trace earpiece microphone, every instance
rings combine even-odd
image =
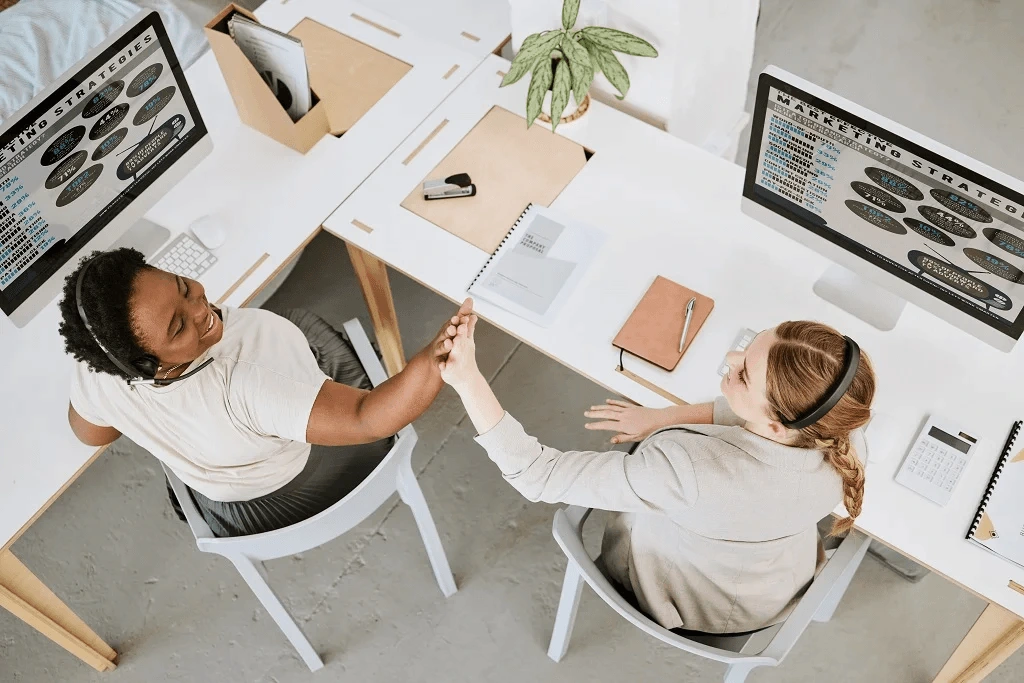
[[[76,280],[75,295],[76,307],[81,320],[92,338],[111,362],[128,376],[127,382],[128,386],[147,385],[163,386],[187,379],[206,367],[214,361],[212,357],[198,367],[176,378],[170,379],[157,379],[156,374],[159,368],[159,360],[149,353],[133,362],[132,367],[123,363],[111,353],[99,339],[89,322],[82,303],[82,287],[85,274],[95,261],[107,252],[103,252],[91,258],[83,265]]]
[[[214,358],[209,358],[198,367],[176,378],[159,379],[139,377],[131,379],[127,382],[129,386],[146,385],[164,386],[187,379],[200,371],[213,362]]]

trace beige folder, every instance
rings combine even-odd
[[[468,173],[477,189],[476,196],[424,201],[421,183],[415,186],[400,206],[489,253],[493,253],[526,206],[531,203],[548,206],[585,165],[587,159],[582,146],[538,124],[527,129],[525,119],[495,105],[423,180],[439,180],[458,173]]]

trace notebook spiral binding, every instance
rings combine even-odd
[[[1010,456],[1012,449],[1023,423],[1018,420],[1014,424],[1008,437],[995,469],[989,481],[970,528],[966,537],[968,539],[972,538],[981,522],[983,515],[1005,466]]]
[[[506,243],[529,211],[532,206],[532,201],[520,214],[502,240],[474,278],[467,288],[467,290],[472,288],[480,278],[497,255],[504,247]]]

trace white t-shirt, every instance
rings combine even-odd
[[[323,382],[328,378],[319,368],[302,332],[291,322],[271,312],[258,309],[221,309],[224,323],[223,338],[186,369],[194,368],[212,356],[214,362],[191,378],[164,387],[144,386],[129,387],[123,378],[92,372],[85,363],[77,362],[71,390],[71,404],[84,419],[96,425],[114,427],[169,466],[184,483],[209,498],[220,501],[251,500],[280,488],[304,469],[311,447],[305,442],[308,419]]]

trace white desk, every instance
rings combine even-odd
[[[511,37],[510,2],[506,0],[366,0],[366,4],[408,25],[416,27],[419,32],[437,41],[467,52],[481,60],[500,49]]]
[[[257,13],[264,23],[286,31],[307,16],[410,64],[411,70],[341,138],[326,137],[304,156],[240,124],[214,55],[209,51],[188,70],[187,77],[214,143],[214,152],[146,214],[148,218],[179,234],[199,215],[215,214],[228,224],[229,240],[215,252],[220,260],[202,279],[211,299],[232,306],[242,305],[292,259],[319,230],[321,223],[480,61],[477,57],[423,37],[411,27],[356,3],[292,0],[286,4],[268,1]],[[68,393],[73,362],[65,353],[57,329],[59,316],[55,302],[24,329],[15,329],[6,318],[0,320],[0,357],[4,357],[4,383],[0,406],[3,417],[0,471],[0,604],[100,671],[114,668],[115,653],[12,555],[9,547],[101,452],[78,443],[67,424]],[[372,259],[353,251],[365,272],[384,273]]]
[[[717,306],[676,371],[668,373],[630,357],[626,367],[664,390],[689,401],[706,401],[718,394],[717,370],[739,327],[762,329],[789,319],[816,319],[830,324],[857,339],[874,362],[879,381],[876,406],[902,425],[898,448],[883,461],[869,464],[865,504],[857,527],[1013,614],[990,608],[959,655],[974,655],[1002,642],[1002,650],[985,653],[990,663],[1024,636],[1017,627],[1024,612],[1024,596],[1007,586],[1011,579],[1024,585],[1024,571],[966,542],[963,538],[1013,420],[1024,415],[1024,398],[1001,381],[980,382],[978,378],[1024,377],[1024,349],[1007,356],[913,306],[908,306],[895,330],[884,334],[814,296],[811,285],[830,263],[826,259],[740,213],[743,169],[596,102],[581,120],[560,126],[557,132],[584,145],[595,154],[551,206],[608,231],[609,241],[553,327],[544,329],[484,302],[477,304],[481,317],[610,390],[649,406],[667,405],[666,398],[614,370],[619,358],[610,341],[655,276],[661,274],[714,297]],[[399,206],[401,201],[494,104],[523,115],[526,85],[497,89],[508,62],[494,56],[483,63],[324,223],[324,228],[452,300],[459,300],[488,255]],[[892,481],[903,453],[925,418],[931,412],[953,415],[984,437],[950,504],[938,507]],[[408,165],[402,162],[445,118],[448,122]],[[353,221],[373,229],[369,234]]]

